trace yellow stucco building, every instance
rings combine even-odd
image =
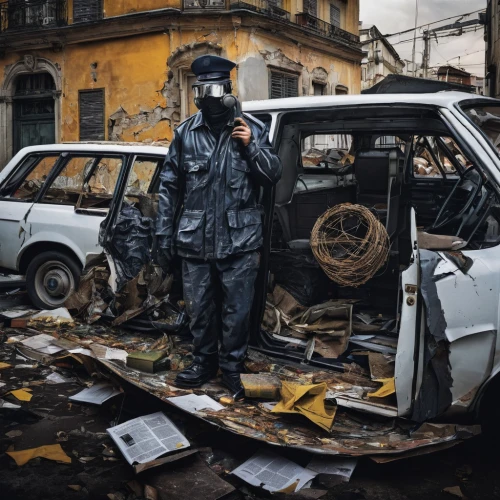
[[[229,58],[238,64],[232,74],[235,90],[241,100],[263,99],[298,95],[360,93],[360,65],[362,57],[358,36],[359,0],[29,0],[10,0],[0,3],[0,168],[23,146],[37,144],[83,140],[148,141],[170,141],[174,127],[196,110],[192,102],[190,64],[197,56],[210,53]]]

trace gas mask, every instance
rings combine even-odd
[[[232,85],[230,81],[218,83],[197,83],[193,85],[194,99],[195,104],[201,111],[209,113],[211,115],[219,115],[224,113],[228,110],[228,106],[225,103],[224,97],[231,94],[232,89]]]

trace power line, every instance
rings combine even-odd
[[[408,33],[424,28],[428,28],[428,27],[445,21],[462,17],[467,17],[473,14],[480,13],[478,12],[483,12],[487,9],[480,9],[475,11],[464,14],[460,14],[456,15],[436,21],[429,23],[424,24],[420,26],[399,32],[394,33],[390,34],[382,35],[382,37],[373,38],[373,39],[367,40],[363,43],[366,43],[379,40],[384,38],[388,38]]]

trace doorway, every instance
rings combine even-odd
[[[24,147],[38,145],[56,143],[55,130],[55,102],[54,98],[55,82],[49,73],[22,74],[17,80],[15,86],[15,93],[13,99],[13,108],[14,154]]]

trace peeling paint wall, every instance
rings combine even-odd
[[[272,69],[290,71],[299,77],[299,95],[313,95],[313,81],[325,82],[326,94],[335,94],[336,85],[347,87],[350,94],[360,93],[361,87],[360,56],[353,55],[353,60],[335,56],[335,41],[324,40],[322,46],[313,43],[306,45],[286,38],[278,31],[274,32],[257,26],[245,26],[245,18],[237,16],[216,18],[200,16],[198,27],[193,27],[193,17],[180,27],[171,27],[162,32],[142,33],[140,23],[128,36],[91,42],[74,43],[50,49],[11,52],[0,56],[0,84],[8,80],[11,69],[32,59],[48,61],[60,83],[56,98],[56,139],[62,142],[79,140],[79,90],[104,89],[105,101],[105,140],[143,142],[171,141],[174,129],[194,110],[191,102],[190,64],[195,57],[209,53],[226,57],[239,63],[232,73],[235,93],[243,100],[265,99],[269,97],[269,76]],[[106,17],[173,6],[179,8],[179,0],[106,0],[105,5]],[[345,29],[358,34],[359,0],[341,2],[345,11]],[[0,145],[0,169],[11,158],[12,145]],[[286,0],[286,7],[290,9],[291,15],[302,10],[302,0]],[[0,96],[0,130],[2,113],[6,114]],[[69,0],[68,10],[71,23],[73,1]],[[329,2],[317,2],[326,13]],[[0,131],[0,138],[8,136]]]

